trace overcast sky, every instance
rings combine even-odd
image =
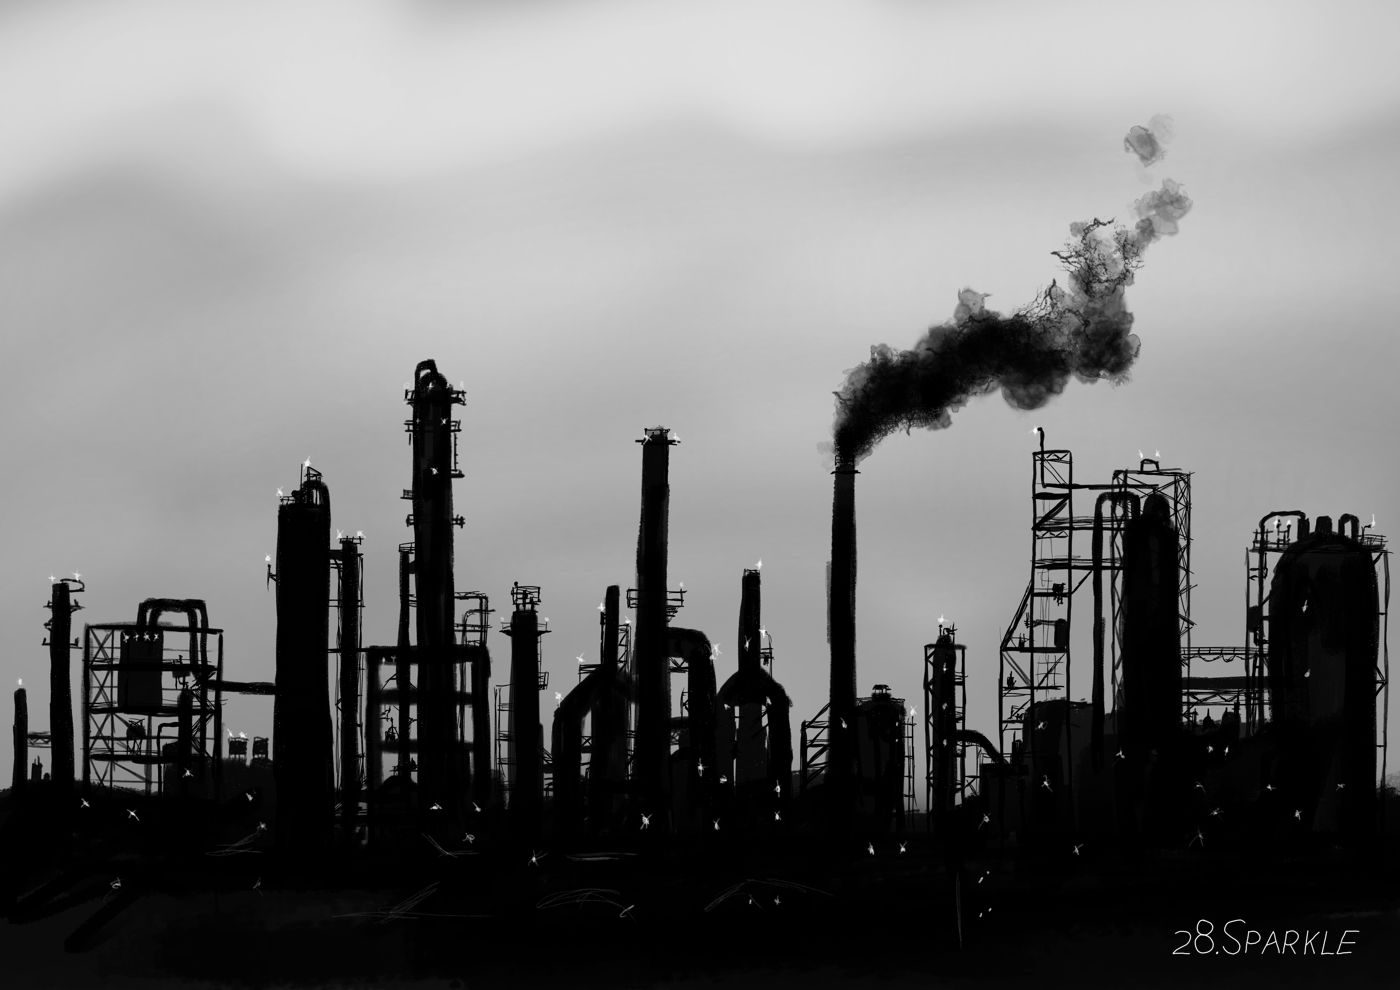
[[[463,385],[457,588],[485,590],[505,613],[511,581],[542,585],[551,691],[574,684],[575,655],[597,653],[597,605],[607,584],[634,585],[642,427],[665,424],[683,440],[672,452],[670,577],[690,593],[677,621],[720,643],[719,678],[733,670],[741,569],[763,560],[765,619],[797,724],[826,702],[825,590],[832,483],[817,445],[830,435],[834,390],[877,342],[907,347],[971,285],[1010,311],[1050,283],[1070,221],[1131,215],[1131,202],[1166,175],[1196,201],[1178,236],[1154,244],[1128,297],[1143,348],[1129,385],[1073,385],[1045,410],[1017,413],[993,395],[956,412],[951,430],[890,438],[863,463],[859,486],[859,682],[918,699],[923,649],[945,614],[968,647],[970,723],[995,737],[997,645],[1028,580],[1032,426],[1075,453],[1078,479],[1104,481],[1144,450],[1194,472],[1195,645],[1242,643],[1246,545],[1257,519],[1274,508],[1376,517],[1382,534],[1399,528],[1394,262],[1400,158],[1400,9],[1389,3],[707,2],[102,4],[53,1],[0,4],[0,425],[8,481],[0,543],[0,675],[26,679],[34,729],[47,727],[47,657],[41,643],[50,575],[84,575],[81,622],[130,621],[146,596],[201,597],[225,634],[228,677],[272,680],[275,612],[262,558],[275,549],[277,488],[291,489],[307,456],[330,485],[334,528],[365,531],[366,641],[394,641],[397,543],[411,539],[398,493],[411,482],[402,388],[423,358]],[[1121,145],[1126,130],[1161,112],[1176,120],[1167,159],[1145,171]],[[269,700],[230,700],[226,725],[269,733]],[[494,635],[501,681],[508,640]]]

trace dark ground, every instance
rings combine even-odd
[[[505,849],[447,858],[421,842],[397,863],[340,858],[320,874],[311,863],[278,861],[264,839],[231,856],[208,856],[209,851],[250,833],[243,818],[216,823],[217,842],[161,838],[84,845],[46,863],[44,838],[13,818],[0,823],[12,921],[0,926],[5,987],[537,987],[650,987],[999,986],[1198,985],[1395,986],[1400,966],[1400,849],[1393,842],[1362,855],[1329,850],[1248,855],[1196,847],[1134,856],[1062,849],[1036,857],[987,853],[963,865],[961,947],[954,908],[955,887],[942,859],[915,837],[902,855],[891,839],[837,858],[829,842],[793,838],[763,850],[714,846],[685,857],[652,854],[600,859]],[[1271,932],[1281,941],[1288,930],[1319,932],[1311,951],[1335,952],[1345,931],[1350,955],[1303,954],[1307,947],[1264,944]],[[94,808],[105,815],[103,833],[119,825],[124,809]],[[141,812],[152,833],[162,825],[154,807]],[[101,926],[81,927],[100,910],[112,913]],[[1248,929],[1260,933],[1260,944],[1242,945]]]

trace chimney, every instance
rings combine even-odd
[[[24,791],[28,761],[28,718],[27,693],[23,687],[18,687],[14,694],[13,751],[13,769],[12,792],[17,795]]]
[[[514,608],[509,629],[504,632],[511,637],[510,707],[508,721],[511,778],[509,784],[509,814],[512,830],[518,839],[530,841],[539,835],[542,800],[542,756],[539,693],[540,657],[540,630],[536,607],[540,600],[538,588],[517,585],[512,590]]]
[[[756,569],[744,569],[741,581],[741,598],[738,634],[738,666],[740,670],[749,671],[762,669],[761,614],[761,572]]]
[[[675,442],[666,427],[647,428],[641,442],[643,449],[641,512],[637,557],[636,629],[634,647],[637,687],[637,711],[634,771],[638,793],[646,812],[655,816],[651,828],[658,832],[667,828],[671,706],[668,659],[666,655],[668,502],[669,498],[669,447]]]
[[[66,581],[59,581],[52,586],[52,611],[49,640],[51,685],[50,695],[51,777],[56,789],[69,789],[74,781],[74,737],[71,692],[70,664],[71,614],[74,609],[70,596],[70,588]]]
[[[826,786],[833,814],[839,819],[853,809],[854,796],[851,792],[854,757],[854,730],[857,696],[855,639],[856,529],[854,479],[857,473],[852,460],[842,458],[837,461],[834,476],[829,601],[830,653],[829,745]]]

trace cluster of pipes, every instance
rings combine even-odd
[[[331,839],[335,794],[328,670],[330,567],[340,567],[339,611],[341,807],[344,825],[353,830],[360,805],[360,718],[365,719],[366,798],[371,804],[394,781],[434,834],[464,823],[492,803],[494,774],[490,756],[489,649],[456,623],[452,531],[464,521],[452,513],[451,483],[456,471],[451,405],[464,401],[430,361],[423,361],[406,398],[412,408],[413,488],[403,493],[413,503],[414,542],[400,547],[400,617],[395,647],[363,647],[359,637],[359,552],[356,539],[342,538],[339,550],[330,549],[330,496],[320,474],[307,467],[301,484],[279,507],[277,562],[277,669],[275,719],[278,842],[292,849],[313,850]],[[600,663],[559,702],[552,725],[553,828],[562,836],[604,835],[644,818],[653,834],[702,829],[721,816],[752,824],[780,818],[791,788],[790,699],[762,663],[759,571],[744,571],[740,606],[738,670],[718,688],[710,640],[699,630],[674,627],[667,574],[670,430],[648,428],[642,440],[642,489],[631,662],[624,666],[619,655],[620,587],[607,588],[600,623]],[[544,752],[540,711],[538,589],[516,585],[512,597],[508,765],[506,814],[512,836],[524,840],[538,835],[543,828]],[[685,713],[672,716],[672,661],[682,661],[687,672]],[[369,657],[368,698],[360,698],[361,656]],[[388,780],[381,780],[380,760],[387,754],[399,758]],[[635,738],[628,767],[629,713],[635,713]],[[394,725],[381,739],[377,723],[387,711]],[[410,643],[410,604],[416,604],[416,644]],[[392,671],[381,685],[380,661]]]

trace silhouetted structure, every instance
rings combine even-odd
[[[954,628],[940,625],[938,639],[924,648],[924,729],[926,766],[925,795],[929,829],[940,836],[955,804],[960,801],[966,775],[963,763],[966,696],[965,647],[954,642]]]
[[[1179,625],[1177,535],[1171,523],[1170,506],[1162,495],[1153,493],[1143,501],[1141,516],[1127,521],[1123,541],[1122,666],[1121,701],[1117,720],[1121,747],[1127,758],[1142,766],[1153,750],[1164,752],[1175,743],[1181,724],[1182,670]]]
[[[28,716],[27,693],[23,687],[18,687],[14,693],[13,751],[12,791],[18,795],[24,788],[28,762]]]
[[[1304,534],[1281,555],[1272,578],[1268,624],[1268,677],[1271,716],[1280,758],[1271,780],[1299,810],[1310,829],[1359,836],[1374,831],[1376,823],[1376,689],[1380,630],[1377,579],[1370,548],[1360,543],[1356,516],[1346,515],[1339,522],[1340,532],[1333,532],[1331,517],[1318,516],[1314,533]]]
[[[669,476],[669,448],[676,442],[665,427],[646,428],[642,440],[641,512],[637,553],[636,622],[634,661],[636,681],[636,736],[633,759],[634,792],[643,813],[652,815],[651,828],[657,832],[669,831],[669,772],[671,701],[666,629],[669,618],[667,580]]]
[[[549,631],[540,627],[537,609],[541,600],[539,587],[516,585],[512,589],[513,611],[509,628],[502,631],[511,638],[511,665],[510,702],[506,711],[508,718],[508,755],[503,769],[508,772],[508,810],[514,838],[529,841],[539,836],[543,791],[543,768],[539,692],[543,687],[540,637]]]
[[[856,592],[856,525],[854,488],[856,471],[853,460],[838,459],[834,473],[830,574],[828,592],[830,661],[830,683],[824,791],[833,830],[844,831],[849,828],[855,805],[855,741],[852,735],[856,711],[856,651],[855,628]]]
[[[339,679],[339,694],[337,712],[339,722],[341,815],[343,827],[348,830],[354,829],[358,815],[361,778],[359,744],[361,726],[360,681],[361,674],[360,637],[362,603],[361,572],[362,558],[359,548],[363,537],[342,536],[336,558],[339,568],[339,587],[336,600],[339,623],[338,641]]]
[[[52,584],[52,597],[48,606],[52,614],[46,626],[49,630],[50,670],[50,696],[51,778],[59,790],[70,790],[74,782],[74,734],[72,705],[70,652],[72,644],[71,614],[82,607],[71,599],[70,590],[84,590],[81,581],[65,579]]]
[[[733,737],[733,757],[724,763],[734,782],[734,808],[741,821],[766,823],[780,821],[789,804],[792,772],[791,702],[786,692],[764,668],[765,647],[761,615],[761,572],[755,568],[744,570],[741,581],[741,596],[738,624],[738,669],[719,690],[719,702],[730,710],[727,727]]]
[[[276,692],[274,703],[275,777],[277,792],[276,836],[279,846],[300,855],[325,850],[333,819],[333,732],[329,707],[329,607],[331,511],[328,491],[318,471],[307,466],[299,489],[281,499],[278,512],[277,575]]]
[[[153,783],[163,790],[167,745],[178,741],[179,693],[187,688],[192,692],[190,768],[200,793],[219,792],[222,745],[223,631],[209,626],[207,608],[201,599],[147,599],[141,603],[135,623],[90,624],[85,627],[83,677],[83,787],[138,787],[150,793]],[[166,632],[188,633],[187,645],[167,644]],[[162,614],[183,613],[185,626],[160,622]],[[211,638],[214,643],[215,659],[209,657]],[[213,764],[212,781],[204,769]],[[235,689],[258,687],[235,684]]]
[[[422,743],[417,755],[420,789],[424,802],[440,804],[447,818],[454,818],[471,774],[458,726],[458,710],[467,686],[461,659],[455,653],[454,526],[464,525],[464,518],[452,514],[452,481],[463,476],[457,467],[456,436],[461,424],[453,418],[452,406],[465,403],[465,393],[452,388],[432,360],[423,360],[415,370],[413,389],[404,395],[414,414],[404,427],[411,435],[413,454],[413,488],[403,493],[414,509],[408,520],[414,531],[413,553],[418,659],[417,731]]]
[[[562,699],[554,713],[552,740],[554,792],[554,817],[558,833],[567,837],[585,829],[596,834],[606,828],[613,818],[613,804],[625,784],[628,687],[619,667],[619,618],[620,588],[616,584],[607,588],[600,619],[599,662],[581,674],[579,683]],[[586,751],[589,757],[585,776],[581,762]],[[589,734],[584,736],[583,721],[589,722]]]
[[[682,694],[681,713],[669,721],[669,737],[679,745],[669,756],[668,770],[670,779],[668,791],[673,826],[678,831],[709,831],[712,822],[721,772],[722,755],[727,757],[732,745],[732,733],[721,737],[716,712],[716,678],[714,668],[714,648],[706,635],[698,630],[671,626],[666,629],[665,651],[668,675],[684,674],[686,686]]]

